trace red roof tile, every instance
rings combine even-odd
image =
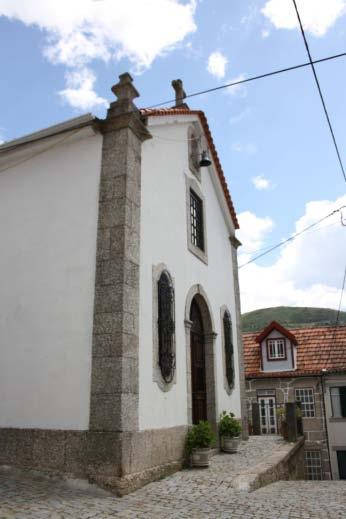
[[[165,109],[141,109],[140,111],[143,116],[156,116],[179,115],[197,115],[199,118],[207,139],[208,143],[216,169],[227,203],[235,229],[239,229],[239,225],[234,207],[227,184],[222,168],[206,117],[203,111],[196,110],[192,110],[185,108],[167,108]]]
[[[321,374],[323,369],[329,372],[337,372],[346,371],[346,326],[330,327],[321,327],[290,329],[290,333],[293,334],[297,342],[297,368],[295,371],[267,372],[260,371],[260,346],[257,341],[258,333],[243,333],[244,354],[245,372],[247,378],[285,377],[315,375]]]

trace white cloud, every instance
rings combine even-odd
[[[94,76],[88,68],[88,78],[83,70],[95,59],[107,62],[112,59],[118,61],[125,57],[131,62],[133,71],[140,72],[149,67],[156,58],[174,49],[187,35],[196,31],[194,16],[197,0],[187,0],[183,3],[179,0],[128,0],[124,2],[120,0],[103,0],[97,1],[87,0],[0,0],[0,16],[20,21],[28,26],[35,26],[45,33],[46,39],[43,54],[52,64],[62,64],[68,67],[78,69],[71,75],[67,75],[68,85],[60,94],[75,107],[80,108],[103,104],[103,100],[93,91]]]
[[[225,93],[226,93],[233,96],[238,95],[242,96],[240,97],[245,97],[247,93],[247,91],[243,84],[241,84],[237,85],[231,86],[225,89]],[[227,81],[227,84],[234,83],[241,81],[242,81],[246,78],[244,74],[243,73]]]
[[[218,51],[214,51],[216,52],[211,53],[208,59],[208,62],[207,69],[209,73],[219,79],[223,78],[225,76],[226,68],[228,61],[227,57],[225,56],[220,52]]]
[[[344,273],[346,252],[346,228],[341,226],[339,213],[317,226],[320,230],[312,229],[288,244],[282,247],[279,257],[271,266],[261,266],[254,262],[239,270],[243,312],[261,308],[283,305],[296,306],[311,306],[337,308],[340,300],[342,278]],[[342,205],[346,205],[346,195],[334,201],[313,201],[306,204],[305,213],[296,223],[294,232],[300,231]],[[255,255],[253,235],[253,227],[256,220],[240,220],[243,239],[245,256],[239,258],[239,265],[243,264],[250,257]],[[265,236],[262,231],[259,241],[261,247]],[[342,306],[346,308],[346,297]]]
[[[69,103],[72,107],[83,110],[88,110],[98,106],[107,106],[107,101],[103,98],[99,97],[94,90],[94,85],[96,78],[92,71],[87,68],[82,68],[77,70],[71,71],[66,74],[67,88],[59,92],[59,95]]]
[[[172,49],[190,33],[197,29],[193,18],[197,0],[189,0],[183,4],[178,0],[128,0],[124,2],[120,0],[89,1],[81,0],[44,0],[0,0],[0,15],[20,21],[27,25],[35,25],[47,33],[48,39],[45,55],[53,62],[73,66],[85,64],[96,58],[106,61],[113,57],[117,59],[127,57],[137,69],[148,68],[155,58]]]
[[[297,3],[303,25],[306,31],[317,37],[323,36],[346,11],[346,0],[299,0]],[[277,29],[295,29],[299,27],[297,18],[293,4],[290,0],[268,0],[261,11]]]
[[[267,190],[274,187],[274,186],[270,180],[261,175],[254,177],[251,179],[253,184],[257,190]]]
[[[238,218],[240,226],[238,233],[238,238],[242,243],[241,254],[247,254],[252,253],[261,248],[264,242],[264,239],[267,233],[271,232],[274,227],[274,221],[269,217],[260,218],[250,211],[244,211],[238,215]]]
[[[261,33],[261,37],[264,39],[268,38],[270,34],[270,31],[266,29],[263,29]]]
[[[250,143],[245,144],[237,142],[233,142],[231,148],[232,146],[232,150],[236,152],[241,153],[253,154],[257,152],[257,148],[254,144]]]

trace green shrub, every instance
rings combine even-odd
[[[221,436],[234,437],[238,437],[240,434],[242,429],[240,424],[233,413],[228,413],[225,411],[223,411],[220,416],[219,427],[219,432]]]
[[[210,424],[206,421],[200,421],[199,423],[192,426],[189,430],[187,434],[186,441],[186,447],[189,454],[196,448],[209,448],[214,441],[215,441],[215,437],[211,429]]]

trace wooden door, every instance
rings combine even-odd
[[[203,327],[201,314],[197,303],[193,300],[191,308],[190,318],[192,322],[191,335],[191,365],[192,387],[192,415],[193,423],[196,424],[201,420],[207,420],[207,408],[206,385],[205,349]]]

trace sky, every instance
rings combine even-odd
[[[291,0],[97,0],[0,0],[0,143],[87,112],[104,118],[108,102],[114,99],[110,89],[122,72],[129,71],[141,96],[137,101],[138,107],[147,107],[173,98],[171,79],[182,78],[187,94],[245,78],[307,62],[307,56]],[[289,237],[346,204],[345,185],[310,67],[188,99],[189,108],[205,110],[241,225],[237,234],[243,245],[239,250],[241,300],[243,312],[266,307],[283,305],[339,308],[346,257],[346,208],[286,245],[249,264],[243,265],[267,248]],[[346,0],[296,0],[314,60],[346,51]],[[346,91],[345,86],[346,56],[338,59],[318,64],[316,68],[342,157],[346,166]],[[341,307],[346,310],[346,294]]]

